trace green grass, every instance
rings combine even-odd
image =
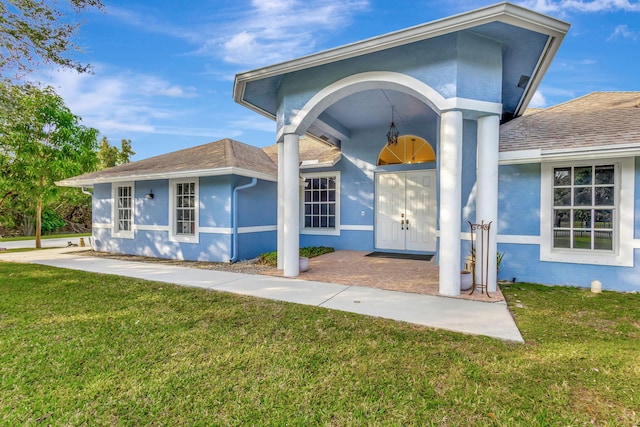
[[[79,234],[60,234],[42,235],[41,237],[42,239],[65,238],[69,238],[82,237],[91,236],[91,233],[83,233]],[[8,237],[0,238],[0,242],[15,241],[31,240],[35,240],[35,236],[16,236],[12,237]]]
[[[518,284],[508,286],[503,290],[526,341],[524,345],[436,330],[343,312],[131,279],[31,265],[0,263],[0,425],[306,425],[563,426],[631,426],[640,423],[640,295],[609,292],[596,295],[580,289]]]

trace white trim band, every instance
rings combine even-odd
[[[199,227],[199,232],[203,234],[217,234],[232,235],[234,230],[230,227]]]
[[[134,224],[133,226],[133,230],[136,231],[169,231],[169,226],[167,225],[160,225]]]
[[[540,236],[530,235],[497,235],[497,243],[510,244],[537,245],[540,245],[541,240]],[[461,235],[461,240],[470,241],[472,235],[468,232],[462,232]]]
[[[341,225],[340,228],[341,231],[363,231],[372,232],[375,230],[374,229],[373,225]]]
[[[607,158],[636,157],[640,156],[640,148],[635,144],[622,144],[618,145],[593,146],[562,149],[546,150],[537,149],[499,152],[499,165],[535,163],[555,161],[574,161],[589,160]]]
[[[238,233],[241,234],[255,233],[268,232],[277,231],[277,225],[268,225],[264,226],[255,226],[239,227],[238,229]]]

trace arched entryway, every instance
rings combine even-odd
[[[362,217],[371,222],[350,227],[371,234],[363,237],[373,248],[375,237],[375,172],[378,152],[381,146],[375,142],[385,140],[393,105],[396,109],[398,125],[409,134],[418,134],[437,141],[439,130],[439,118],[442,109],[450,106],[448,101],[426,83],[406,74],[394,72],[365,72],[341,79],[319,90],[300,107],[282,110],[282,124],[279,128],[278,139],[282,141],[279,154],[280,191],[281,209],[279,216],[279,247],[283,247],[282,264],[286,276],[297,276],[296,264],[299,240],[299,225],[293,223],[298,214],[299,196],[297,191],[299,171],[299,137],[307,132],[320,137],[328,135],[327,141],[337,138],[343,142],[341,148],[344,153],[345,145],[358,145],[358,151],[345,155],[345,162],[350,162],[359,169],[369,182],[358,188],[351,189],[351,193],[363,201]],[[436,217],[437,209],[435,185],[429,184],[432,210],[426,214],[432,222],[428,226],[430,244],[400,249],[418,252],[436,252]],[[426,179],[435,184],[436,172],[434,165],[425,176],[411,176],[408,181]],[[433,151],[433,147],[421,138],[420,159],[425,153]],[[413,216],[409,220],[409,229],[413,234],[421,221],[412,222]],[[409,146],[418,142],[418,136],[414,141],[408,140]],[[406,231],[406,223],[402,223],[400,228]],[[343,224],[336,234],[340,237]],[[409,159],[404,159],[409,163],[413,154],[409,154]],[[417,201],[419,196],[410,199]]]

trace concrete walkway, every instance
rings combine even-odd
[[[468,334],[487,336],[510,341],[524,342],[505,302],[490,303],[443,297],[320,282],[183,267],[127,261],[76,255],[75,251],[88,249],[70,247],[15,253],[0,253],[0,261],[31,263],[97,273],[111,274],[187,286],[322,307],[401,321]]]

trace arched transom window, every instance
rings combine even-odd
[[[381,151],[378,157],[377,165],[412,164],[418,163],[433,162],[436,158],[434,150],[428,142],[422,138],[412,135],[403,135],[398,138],[398,143],[395,145],[385,145]]]

